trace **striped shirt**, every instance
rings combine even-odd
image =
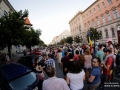
[[[61,78],[58,78],[54,76],[55,77],[48,78],[48,79],[43,81],[43,85],[42,90],[70,90],[65,80]]]

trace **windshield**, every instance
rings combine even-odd
[[[14,90],[22,90],[28,87],[29,86],[31,86],[36,80],[36,74],[32,72],[31,72],[27,74],[14,80],[10,82],[9,83],[9,84],[12,88]]]

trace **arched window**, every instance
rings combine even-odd
[[[105,30],[106,38],[110,37],[108,35],[108,30]]]
[[[111,28],[112,37],[115,37],[115,33],[114,28]]]

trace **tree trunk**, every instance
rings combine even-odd
[[[8,52],[10,59],[11,57],[11,45],[10,44],[6,45],[8,46]]]

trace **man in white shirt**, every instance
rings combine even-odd
[[[46,67],[46,74],[47,74],[49,78],[48,79],[43,81],[43,83],[42,90],[70,90],[65,80],[61,78],[57,78],[56,75],[55,68],[53,66],[50,66]]]

